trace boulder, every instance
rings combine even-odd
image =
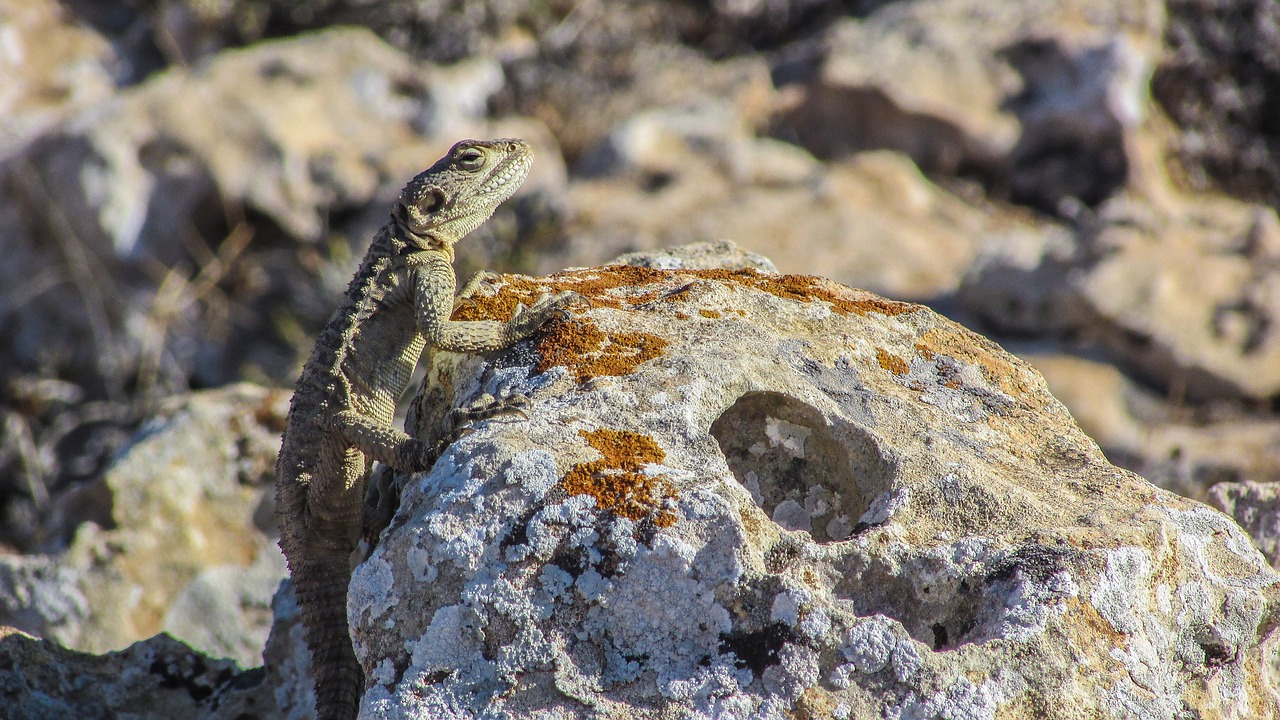
[[[82,652],[115,651],[165,630],[214,657],[230,658],[249,668],[261,664],[262,650],[271,623],[270,600],[286,569],[276,544],[271,481],[289,395],[246,384],[180,398],[159,409],[98,482],[56,498],[43,554],[0,556],[0,622]]]
[[[441,408],[487,394],[524,393],[532,399],[525,414],[484,420],[450,448],[431,472],[406,479],[398,513],[352,579],[349,615],[367,683],[361,711],[364,718],[592,717],[842,718],[1027,717],[1257,718],[1279,713],[1276,614],[1280,578],[1228,517],[1109,464],[1028,364],[922,306],[885,300],[820,278],[726,269],[699,252],[536,277],[508,276],[500,292],[461,310],[461,317],[503,318],[547,289],[578,291],[593,303],[535,339],[491,358],[439,354],[410,412],[407,427],[424,438],[442,433]]]
[[[1072,231],[1061,228],[998,238],[984,244],[961,285],[960,298],[966,309],[991,328],[1007,332],[1077,337],[1101,345],[1116,360],[1172,394],[1199,400],[1222,398],[1262,400],[1280,395],[1280,266],[1280,222],[1273,208],[1220,196],[1192,196],[1167,188],[1151,196],[1125,192],[1105,202],[1094,217]]]
[[[845,19],[828,30],[825,54],[794,109],[780,119],[778,132],[795,137],[818,156],[830,159],[852,151],[882,148],[904,151],[929,172],[977,174],[1016,200],[1054,211],[1067,198],[1094,205],[1122,186],[1127,178],[1126,136],[1134,132],[1146,116],[1146,82],[1159,52],[1164,12],[1155,0],[1118,4],[1088,0],[993,3],[982,0],[927,0],[883,5],[863,19]]]

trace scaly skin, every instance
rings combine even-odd
[[[396,401],[405,390],[422,353],[429,348],[472,353],[501,350],[530,335],[576,299],[570,292],[543,298],[507,322],[449,320],[455,301],[454,244],[487,219],[498,205],[512,195],[526,177],[533,157],[523,140],[461,141],[441,160],[412,180],[393,206],[391,220],[377,233],[341,304],[329,320],[299,378],[292,401],[277,466],[277,514],[281,529],[280,545],[287,558],[302,617],[320,720],[348,720],[356,716],[364,678],[351,646],[346,613],[351,555],[362,533],[364,493],[372,461],[377,460],[405,473],[429,470],[434,448],[392,427]]]

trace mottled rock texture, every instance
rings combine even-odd
[[[1145,86],[1158,52],[1164,13],[1159,3],[1149,0],[1118,4],[1086,0],[995,3],[979,0],[922,0],[889,4],[864,19],[843,19],[827,31],[825,54],[800,103],[779,127],[822,158],[873,148],[901,149],[927,170],[945,174],[962,173],[984,177],[995,192],[1053,212],[1064,199],[1095,205],[1124,184],[1129,174],[1125,136],[1135,131],[1146,115]]]
[[[726,269],[690,256],[574,271],[540,279],[510,277],[500,294],[461,311],[468,317],[503,317],[545,288],[577,290],[595,304],[526,346],[487,360],[441,355],[410,415],[409,427],[428,437],[438,430],[434,408],[485,392],[526,391],[533,399],[525,419],[488,420],[452,447],[432,472],[407,481],[398,514],[353,579],[349,614],[368,683],[361,714],[367,718],[592,717],[849,718],[1014,717],[1255,718],[1278,712],[1275,615],[1280,580],[1241,530],[1217,511],[1174,495],[1108,463],[1027,364],[921,306],[892,302],[821,279]]]
[[[1222,482],[1209,489],[1209,502],[1234,519],[1250,534],[1254,542],[1274,566],[1280,567],[1280,483]]]
[[[45,552],[27,555],[0,555],[0,623],[88,653],[116,650],[165,630],[213,657],[236,659],[244,668],[259,665],[271,620],[270,599],[286,570],[276,544],[270,480],[288,395],[245,384],[179,398],[158,410],[99,481],[60,497],[52,514]]]

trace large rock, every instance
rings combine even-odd
[[[120,649],[164,630],[215,657],[233,658],[246,668],[258,665],[271,620],[270,599],[286,570],[274,539],[276,534],[270,485],[288,395],[246,384],[187,396],[160,409],[98,482],[59,497],[49,526],[49,553],[0,557],[0,622],[80,651],[101,652]],[[59,534],[69,536],[69,546],[58,548]]]
[[[112,77],[114,52],[107,40],[71,17],[64,4],[54,0],[0,0],[0,76],[5,79],[0,89],[0,157],[4,157],[26,138],[73,112],[103,101],[116,89]]]
[[[1216,511],[1159,489],[1107,462],[1026,363],[922,307],[889,301],[821,279],[722,269],[697,253],[537,278],[509,277],[501,295],[479,299],[463,315],[502,317],[546,288],[576,290],[593,299],[593,307],[495,359],[439,355],[407,425],[424,437],[440,432],[440,408],[483,392],[530,394],[527,416],[486,421],[452,447],[431,472],[407,482],[398,514],[351,582],[351,629],[368,681],[361,714],[365,718],[582,717],[858,718],[1011,717],[1258,718],[1280,712],[1275,624],[1280,580],[1238,526]]]
[[[1106,202],[1095,217],[1074,232],[1058,230],[1016,236],[1016,241],[986,243],[962,283],[960,297],[966,308],[996,330],[1047,335],[1073,335],[1101,344],[1110,354],[1157,385],[1197,400],[1220,398],[1266,399],[1280,394],[1280,226],[1275,209],[1219,196],[1192,196],[1167,189],[1149,196],[1127,192]]]
[[[983,0],[925,0],[887,4],[861,20],[849,19],[834,25],[828,33],[826,55],[796,108],[780,123],[779,132],[791,133],[822,158],[875,147],[907,151],[924,169],[944,174],[977,173],[1018,200],[1055,210],[1063,199],[1074,198],[1092,204],[1103,199],[1127,180],[1126,137],[1143,121],[1146,105],[1146,83],[1160,48],[1164,12],[1156,0],[1118,4],[1089,0],[994,3]]]

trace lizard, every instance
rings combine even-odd
[[[403,394],[423,353],[430,349],[471,354],[501,350],[534,333],[549,320],[565,314],[577,297],[572,291],[542,296],[505,322],[450,320],[459,298],[466,298],[488,274],[481,272],[455,296],[454,244],[485,221],[524,182],[532,163],[532,151],[522,139],[501,139],[489,141],[466,140],[456,143],[444,157],[409,181],[392,206],[390,220],[376,233],[342,301],[321,332],[297,382],[291,401],[277,464],[276,512],[281,532],[280,540],[301,612],[304,639],[309,649],[318,720],[348,720],[356,715],[364,679],[350,640],[346,611],[352,554],[364,528],[364,494],[374,459],[406,474],[431,468],[435,447],[392,426],[396,401]]]

